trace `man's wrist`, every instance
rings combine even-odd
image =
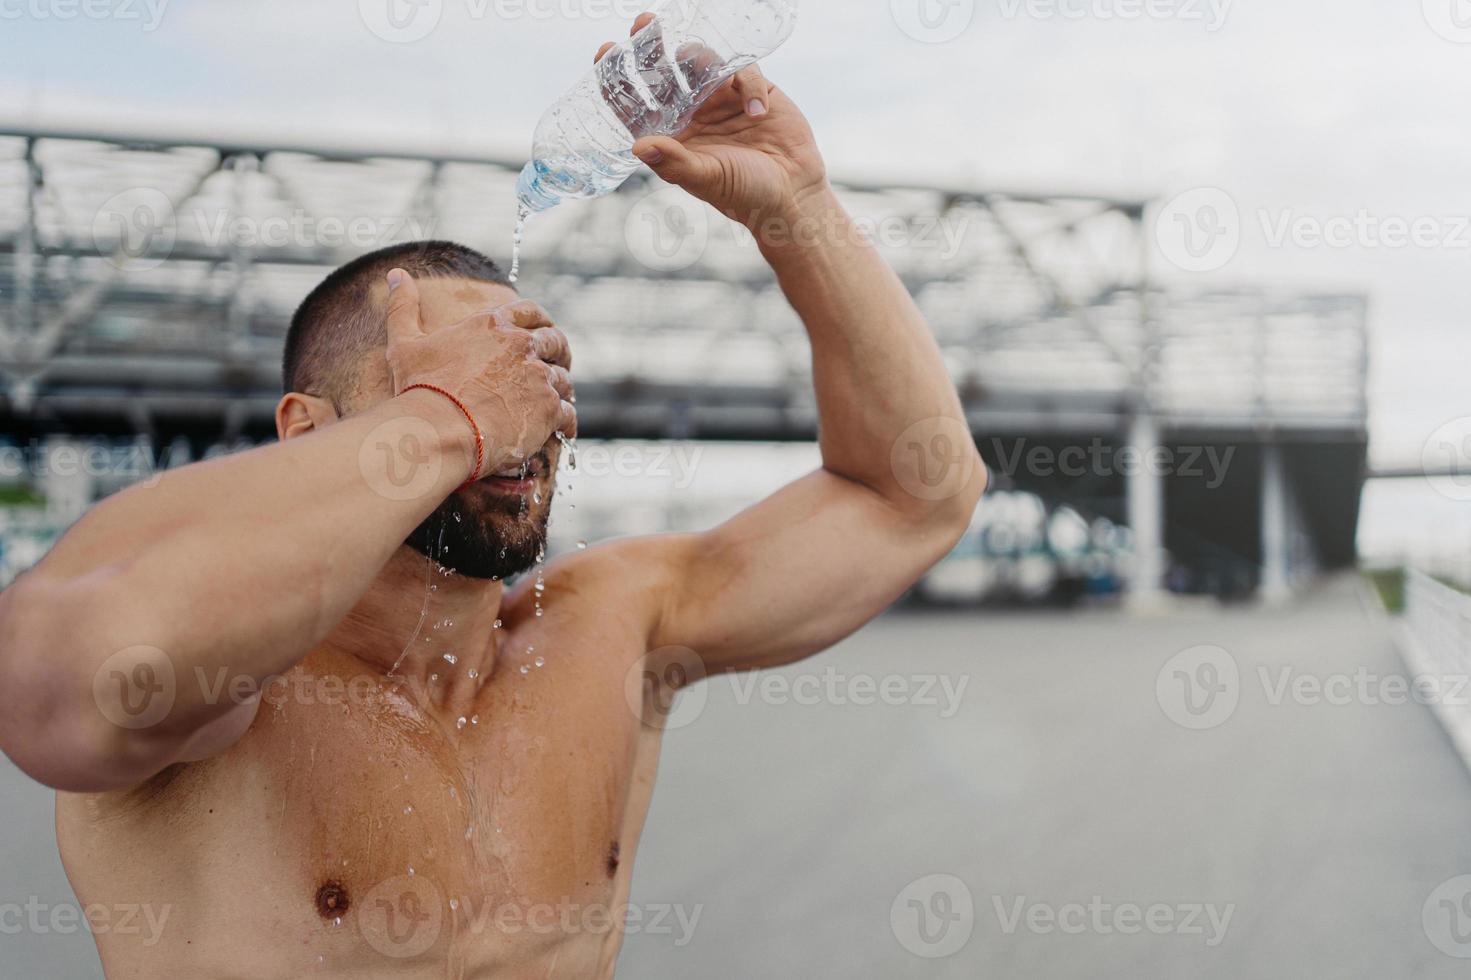
[[[455,487],[480,475],[474,471],[477,455],[477,430],[465,413],[454,400],[441,393],[425,388],[415,388],[397,396],[393,401],[410,415],[428,422],[438,437],[431,450],[445,462],[445,479],[454,481]]]
[[[780,210],[762,218],[750,228],[763,254],[772,262],[818,252],[830,247],[867,244],[867,240],[850,218],[830,184],[824,180],[798,193]]]

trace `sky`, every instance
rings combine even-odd
[[[1464,317],[1471,304],[1471,145],[1463,130],[1471,94],[1471,1],[1451,0],[803,0],[798,33],[765,67],[811,118],[833,174],[855,178],[962,181],[969,185],[1146,195],[1166,203],[1204,187],[1234,208],[1236,245],[1200,273],[1177,268],[1167,246],[1154,258],[1161,275],[1184,282],[1264,283],[1369,294],[1372,305],[1374,458],[1385,465],[1414,465],[1431,434],[1470,412],[1465,381],[1471,341]],[[641,4],[610,0],[0,0],[0,122],[251,134],[265,139],[444,146],[522,155],[542,110],[586,68],[600,42],[621,37]],[[1464,503],[1417,485],[1370,488],[1366,535],[1414,511],[1466,527]],[[1390,230],[1398,222],[1419,229],[1414,241],[1399,241]]]

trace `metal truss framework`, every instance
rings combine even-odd
[[[45,422],[113,417],[146,434],[174,419],[216,422],[224,438],[268,427],[279,386],[280,345],[294,304],[333,267],[376,246],[426,237],[453,239],[508,258],[519,162],[225,142],[0,129],[0,373],[7,416]],[[1366,428],[1366,302],[1362,296],[1167,287],[1150,279],[1144,200],[844,182],[838,190],[914,294],[934,327],[978,432],[1125,433],[1136,416],[1154,417],[1162,429],[1361,437]],[[574,203],[537,217],[529,226],[522,290],[548,307],[574,341],[584,433],[598,437],[811,438],[816,424],[806,341],[749,234],[644,174],[607,199]]]

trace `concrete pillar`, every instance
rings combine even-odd
[[[81,517],[92,504],[95,488],[95,475],[90,471],[86,453],[88,442],[67,437],[51,437],[46,440],[41,461],[40,488],[46,499],[46,511],[48,520],[61,527],[69,526]]]
[[[1141,413],[1132,420],[1128,440],[1129,448],[1136,461],[1126,477],[1128,521],[1134,539],[1134,567],[1130,582],[1129,604],[1134,610],[1147,611],[1161,607],[1165,603],[1164,498],[1163,474],[1146,464],[1160,444],[1160,433],[1157,418]]]
[[[1291,596],[1292,587],[1292,549],[1293,523],[1290,499],[1290,493],[1282,447],[1276,444],[1268,444],[1263,447],[1261,495],[1261,543],[1262,563],[1260,595],[1264,601],[1279,602]]]

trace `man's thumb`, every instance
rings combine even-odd
[[[387,274],[389,289],[387,328],[389,342],[401,341],[422,335],[419,296],[416,282],[412,276],[403,269],[395,268]]]
[[[711,170],[718,171],[718,165],[692,152],[677,140],[662,135],[640,139],[633,147],[634,154],[664,181],[696,193],[712,179]]]

